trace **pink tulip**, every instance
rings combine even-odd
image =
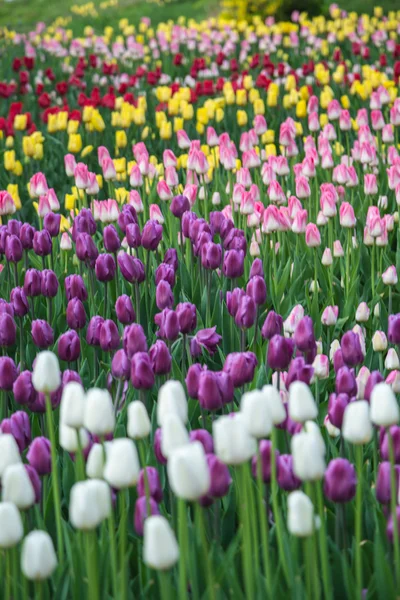
[[[31,177],[30,182],[30,195],[37,198],[43,196],[47,194],[48,188],[47,181],[45,176],[42,172],[38,172]]]
[[[312,248],[320,246],[321,242],[321,238],[320,233],[317,226],[313,223],[309,223],[306,228],[305,237],[307,246]]]
[[[149,211],[150,219],[157,221],[160,225],[164,224],[164,218],[161,211],[160,207],[156,204],[151,204],[150,207]]]
[[[332,326],[336,324],[338,318],[339,310],[338,306],[327,306],[324,310],[321,316],[321,320],[322,324],[328,326]]]
[[[163,153],[163,163],[165,168],[172,167],[176,167],[177,165],[177,159],[172,150],[168,149],[165,149]]]
[[[88,186],[89,182],[89,172],[86,164],[82,163],[77,163],[74,173],[75,181],[76,188],[85,190]]]
[[[162,180],[158,182],[157,187],[157,195],[159,196],[160,200],[165,201],[171,200],[173,196],[172,192],[169,187],[165,180]]]
[[[131,187],[135,188],[143,186],[143,180],[141,172],[138,165],[134,165],[131,170],[130,177],[130,183]]]
[[[376,175],[372,174],[365,174],[364,177],[364,193],[367,195],[374,195],[378,193],[378,189]]]
[[[143,213],[144,209],[143,203],[140,195],[138,191],[136,190],[131,190],[129,194],[129,198],[128,203],[129,204],[134,207],[137,213]]]
[[[177,133],[177,141],[178,147],[182,150],[187,150],[190,146],[190,140],[185,130],[178,130]]]
[[[352,206],[348,202],[344,202],[340,207],[339,215],[340,219],[340,226],[347,228],[353,228],[356,224],[356,220],[354,210]]]
[[[6,191],[0,191],[0,216],[7,216],[15,213],[16,211],[16,207],[13,199],[11,195]]]
[[[308,214],[306,209],[301,209],[296,212],[291,228],[293,232],[297,234],[304,233],[306,232]]]
[[[67,176],[70,177],[74,176],[74,173],[76,165],[76,161],[74,155],[70,154],[68,154],[64,156],[64,160],[65,170]]]

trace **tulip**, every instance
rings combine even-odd
[[[206,457],[203,446],[200,442],[192,442],[191,444],[175,449],[170,456],[167,467],[170,486],[175,494],[180,498],[191,501],[196,500],[208,493],[210,486],[210,474]]]
[[[214,445],[212,436],[207,430],[203,429],[195,429],[190,432],[189,437],[190,441],[199,441],[203,446],[204,450],[207,455],[214,453]]]
[[[81,346],[80,339],[75,330],[70,330],[60,336],[57,347],[58,351],[58,355],[60,359],[70,363],[77,360],[79,358],[81,350]]]
[[[260,459],[261,461],[261,469],[262,479],[265,483],[269,483],[271,481],[272,459],[273,461],[272,447],[272,443],[267,440],[261,440],[259,443],[259,455],[252,458],[252,472],[254,477],[257,477],[257,464]],[[279,451],[275,450],[275,462],[277,466],[279,459]]]
[[[147,517],[144,523],[144,533],[143,560],[146,565],[157,570],[167,570],[174,566],[179,558],[179,549],[173,531],[165,517],[157,515]]]
[[[314,530],[314,508],[311,501],[307,495],[300,491],[294,491],[289,494],[288,501],[288,519],[287,524],[289,532],[296,537],[307,537],[312,535]]]
[[[368,402],[364,400],[349,403],[344,412],[342,430],[342,434],[345,440],[357,445],[368,443],[372,437],[372,426],[369,411],[369,406]]]
[[[269,340],[276,335],[281,335],[282,332],[283,320],[281,316],[273,311],[269,311],[267,315],[266,319],[261,330],[261,333],[264,338]]]
[[[133,441],[128,438],[119,438],[111,442],[106,455],[106,461],[104,469],[104,478],[109,484],[112,487],[119,490],[131,487],[137,483],[139,475],[140,467],[138,455],[136,447]]]
[[[54,212],[50,212],[45,215],[43,223],[44,227],[48,232],[53,239],[58,236],[60,232],[61,215],[53,213]]]
[[[388,384],[382,382],[375,385],[372,391],[370,399],[370,416],[372,423],[379,426],[388,427],[398,423],[400,418],[400,413],[396,398],[391,388]]]
[[[189,439],[187,431],[179,416],[175,413],[170,413],[165,418],[163,423],[161,439],[160,440],[160,447],[162,455],[163,456],[169,459],[172,453],[178,448],[185,446],[189,443]]]
[[[87,531],[93,530],[99,526],[111,513],[111,491],[107,483],[101,480],[91,479],[92,480],[83,481],[76,483],[72,486],[70,495],[69,514],[72,525],[77,529]]]
[[[32,383],[36,391],[46,394],[56,391],[60,387],[61,379],[59,365],[57,358],[53,352],[45,351],[38,354],[35,360],[33,370],[32,379]]]
[[[302,432],[294,435],[291,442],[291,448],[293,459],[293,471],[296,476],[303,481],[315,481],[322,478],[325,470],[325,462],[320,439],[313,433]]]
[[[46,349],[54,343],[54,334],[53,330],[47,321],[43,320],[32,320],[31,332],[33,341],[36,346],[41,349]]]
[[[223,367],[223,371],[231,376],[234,387],[240,387],[252,381],[254,376],[254,372],[258,362],[256,356],[251,352],[242,352],[240,353],[231,353],[226,356],[225,362]]]
[[[0,314],[0,346],[6,347],[14,345],[16,340],[16,324],[13,318],[10,314],[4,312]]]
[[[29,404],[34,402],[36,398],[37,393],[33,386],[32,381],[32,373],[29,371],[23,371],[15,380],[13,386],[13,390],[14,398],[17,404]]]
[[[198,331],[196,335],[192,338],[190,346],[191,354],[194,356],[199,356],[202,348],[206,349],[210,354],[214,354],[217,350],[217,346],[220,342],[222,338],[219,334],[216,333],[216,325],[214,327]]]
[[[98,388],[91,388],[86,395],[86,401],[84,409],[83,425],[89,432],[95,435],[102,436],[114,431],[115,419],[113,406],[111,397],[107,390],[103,390]]]
[[[227,278],[232,279],[238,278],[242,276],[244,272],[244,254],[243,250],[237,250],[233,249],[227,251],[224,256],[223,265],[223,273]]]
[[[41,294],[41,272],[34,269],[28,269],[25,274],[24,283],[24,289],[26,296],[31,297],[35,297]]]
[[[384,504],[389,504],[391,500],[391,474],[390,476],[391,467],[390,462],[386,461],[379,464],[376,485],[376,497],[379,503]],[[400,466],[395,465],[395,477],[396,489],[398,489],[398,486],[400,474]]]
[[[188,417],[188,405],[184,389],[182,385],[179,381],[170,380],[160,387],[158,394],[157,409],[157,421],[158,425],[163,426],[165,419],[168,414],[175,413],[181,420],[183,424],[187,423]]]
[[[14,547],[23,537],[23,526],[21,516],[18,509],[14,503],[10,502],[0,502],[0,548],[5,549]]]
[[[359,336],[352,331],[347,331],[343,336],[341,342],[341,347],[343,359],[345,363],[348,367],[353,367],[363,361],[364,357],[361,346]]]
[[[155,379],[150,357],[146,352],[137,352],[132,356],[131,363],[131,374],[130,376],[132,385],[137,389],[150,389],[153,387]]]
[[[134,527],[136,532],[138,536],[143,536],[144,530],[144,526],[147,518],[151,516],[159,515],[160,513],[157,502],[151,497],[148,500],[145,496],[143,497],[138,497],[135,504],[134,519]]]
[[[24,289],[20,287],[16,287],[11,290],[10,297],[10,303],[14,311],[15,315],[21,318],[25,316],[29,311],[29,306],[27,298]]]
[[[240,410],[249,433],[254,437],[259,438],[266,437],[270,434],[272,427],[272,420],[268,405],[263,391],[254,390],[243,394],[241,401],[241,406]]]
[[[158,245],[162,238],[162,234],[163,230],[162,225],[153,220],[149,220],[145,225],[142,231],[142,247],[149,251],[157,249]]]
[[[120,249],[121,244],[118,233],[114,225],[107,225],[103,231],[103,240],[104,246],[107,251],[111,253],[115,253]]]
[[[179,333],[179,322],[177,313],[173,310],[166,308],[162,312],[155,315],[154,320],[159,327],[159,331],[157,332],[157,336],[164,338],[170,341],[174,341],[178,337]],[[194,347],[198,350],[198,344]]]
[[[315,347],[315,341],[312,318],[308,317],[303,317],[297,324],[294,334],[293,338],[294,342],[298,349],[304,352],[311,350]]]
[[[82,302],[77,298],[72,298],[68,303],[66,313],[66,318],[68,326],[71,329],[77,330],[81,329],[85,326],[86,322],[86,315],[84,307]]]
[[[389,370],[399,369],[400,365],[399,358],[395,349],[391,348],[389,348],[387,355],[385,359],[385,368]]]
[[[71,275],[66,277],[64,282],[66,295],[68,302],[73,298],[77,298],[83,302],[87,300],[88,296],[86,288],[83,280],[80,275]]]
[[[333,502],[343,503],[348,502],[354,498],[356,491],[357,478],[354,466],[347,460],[343,458],[336,458],[331,461],[326,469],[324,481],[324,493],[327,498]]]
[[[274,335],[270,340],[268,347],[267,362],[271,369],[276,370],[283,370],[287,368],[292,358],[294,347],[294,342],[291,338],[286,338],[280,335]]]
[[[119,332],[117,326],[114,321],[110,319],[105,319],[101,326],[100,333],[100,346],[103,351],[109,352],[115,350],[119,347],[120,343],[120,339]]]
[[[137,492],[139,497],[146,496],[146,484],[148,487],[150,496],[154,501],[158,503],[162,502],[163,497],[163,493],[160,480],[157,469],[154,467],[146,467],[140,471],[137,486]],[[146,477],[147,478],[147,485],[146,483]]]
[[[348,395],[344,393],[339,394],[332,394],[329,396],[328,409],[328,413],[329,419],[331,424],[340,429],[341,429],[343,420],[343,416],[346,408],[350,401],[350,399]]]
[[[316,418],[319,413],[310,389],[303,381],[295,381],[290,385],[289,396],[289,414],[290,418],[297,422],[303,423],[308,420]]]
[[[223,416],[213,422],[213,434],[215,450],[215,454],[226,464],[231,465],[239,465],[249,460],[256,452],[256,444],[255,439],[251,436],[247,430],[243,417],[240,413],[234,413],[234,416]]]
[[[9,391],[13,389],[14,382],[16,381],[18,373],[14,361],[9,357],[5,356],[0,358],[0,390],[4,390]]]
[[[86,335],[86,340],[89,345],[94,346],[100,346],[100,336],[101,328],[105,320],[100,316],[93,316],[89,322]]]
[[[27,471],[22,463],[17,463],[8,466],[2,474],[2,495],[3,501],[13,502],[21,511],[29,508],[35,503],[35,492]]]
[[[47,438],[43,437],[36,437],[32,442],[29,447],[27,455],[27,459],[30,465],[36,470],[39,475],[47,475],[51,473],[51,465],[50,442]]]
[[[31,440],[31,428],[28,415],[22,411],[15,411],[9,419],[2,419],[0,426],[0,430],[3,434],[6,433],[12,434],[17,443],[20,452],[22,453],[28,446]]]
[[[357,395],[357,383],[354,375],[354,371],[345,366],[339,368],[336,375],[336,383],[335,387],[338,394],[344,393],[351,397]]]
[[[44,531],[34,530],[25,537],[22,548],[21,561],[21,569],[23,574],[28,580],[41,581],[49,578],[57,567],[57,559],[52,540],[48,533]]]
[[[375,386],[383,381],[383,377],[379,371],[373,371],[368,377],[368,379],[364,389],[363,399],[370,401],[371,395],[373,390]]]
[[[85,393],[81,384],[72,380],[64,386],[62,393],[60,408],[60,421],[64,424],[75,429],[80,429],[83,425],[83,421],[85,405]]]
[[[100,282],[106,283],[113,280],[115,276],[116,270],[116,266],[114,258],[109,254],[100,254],[97,258],[95,264],[95,271],[96,277]]]
[[[115,305],[115,309],[117,318],[119,322],[125,325],[130,324],[134,322],[136,317],[132,302],[129,296],[123,294],[117,298]]]

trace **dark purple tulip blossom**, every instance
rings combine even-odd
[[[130,370],[131,364],[129,359],[127,355],[123,349],[120,349],[114,354],[111,365],[111,372],[114,378],[128,380],[130,376]]]
[[[12,391],[15,380],[16,381],[18,374],[16,366],[12,358],[5,356],[0,357],[0,390]]]
[[[258,462],[261,458],[261,465],[262,479],[265,483],[269,483],[271,479],[272,459],[273,461],[272,448],[272,443],[268,440],[261,440],[259,443],[259,456],[254,456],[252,459],[252,473],[254,477],[257,477]],[[275,450],[275,462],[277,466],[280,454],[278,450]]]
[[[155,379],[150,358],[146,352],[138,352],[132,357],[131,364],[131,382],[134,388],[139,389],[150,389],[154,386]]]
[[[54,333],[52,328],[48,322],[44,320],[39,319],[32,321],[31,329],[31,333],[33,341],[36,346],[41,349],[46,349],[50,347],[54,342]]]
[[[103,321],[100,331],[100,346],[103,351],[109,352],[115,350],[119,347],[120,343],[120,337],[117,325],[112,319],[108,319]]]
[[[223,267],[223,273],[226,277],[230,279],[234,279],[238,278],[242,276],[244,272],[244,254],[243,250],[232,249],[226,252],[224,256]]]
[[[144,226],[142,232],[142,245],[146,250],[151,251],[156,250],[162,238],[163,228],[157,221],[153,220],[149,220]]]
[[[172,358],[169,350],[165,342],[161,340],[157,340],[149,349],[149,355],[154,373],[157,375],[166,375],[171,372],[172,362]]]
[[[178,218],[181,219],[185,212],[190,210],[190,204],[189,200],[186,196],[182,195],[178,195],[173,198],[170,205],[170,209],[173,215]]]
[[[160,513],[157,502],[151,497],[147,500],[148,499],[144,496],[137,498],[135,505],[134,518],[134,525],[135,531],[138,536],[143,536],[144,528],[144,523],[147,517],[150,516],[159,515]]]
[[[104,318],[98,315],[91,317],[88,326],[86,336],[86,341],[88,345],[95,346],[100,346],[100,336],[101,328],[104,322]]]
[[[269,340],[275,335],[281,335],[283,326],[283,318],[278,314],[273,311],[269,311],[263,325],[261,331],[262,337]]]
[[[224,372],[229,374],[235,388],[240,387],[253,380],[255,369],[258,363],[257,359],[254,353],[250,352],[235,352],[227,355],[223,368]]]
[[[28,405],[34,402],[37,396],[37,393],[33,386],[32,381],[32,373],[26,369],[25,371],[21,372],[15,380],[12,388],[13,390],[14,398],[16,403],[22,405]]]
[[[193,303],[185,302],[183,303],[179,303],[176,307],[176,311],[178,318],[180,331],[185,335],[190,333],[196,328],[197,322],[197,316],[196,307]]]
[[[28,269],[25,274],[24,281],[24,289],[26,296],[31,297],[35,297],[41,295],[41,272],[35,269]]]
[[[58,279],[54,271],[47,269],[42,270],[41,283],[41,292],[43,296],[52,298],[56,296],[58,290],[59,284]]]
[[[148,465],[145,469],[141,469],[139,475],[137,486],[137,493],[139,497],[146,496],[146,480],[145,473],[146,471],[149,493],[150,497],[151,497],[158,503],[162,502],[163,497],[163,493],[159,476],[158,472],[156,468]]]
[[[37,472],[41,476],[51,474],[51,445],[49,440],[44,437],[36,437],[30,445],[27,455],[27,459],[29,463]]]
[[[348,502],[354,498],[356,491],[357,478],[354,466],[346,459],[342,458],[335,458],[329,462],[328,466],[325,472],[324,481],[324,493],[327,498],[333,502],[338,503],[343,503]]]
[[[252,297],[257,306],[261,306],[266,302],[267,296],[267,290],[265,281],[263,277],[258,275],[254,275],[247,284],[246,291],[247,294]]]
[[[83,302],[87,300],[88,296],[87,290],[83,280],[80,275],[71,275],[66,277],[64,283],[66,295],[67,300],[69,301],[73,298],[77,298]]]
[[[289,365],[293,355],[294,347],[294,343],[292,339],[279,335],[274,335],[270,340],[268,347],[267,362],[270,368],[274,370],[285,370]]]
[[[238,287],[226,293],[226,303],[229,314],[233,317],[235,317],[241,300],[247,293],[241,288]]]
[[[301,480],[296,477],[293,470],[293,459],[292,455],[288,454],[283,454],[278,457],[277,468],[277,481],[280,488],[286,491],[293,491],[297,489],[301,486]]]
[[[166,307],[162,312],[155,314],[154,320],[159,329],[157,332],[157,336],[170,341],[174,341],[178,337],[179,333],[179,322],[177,312]]]
[[[12,414],[10,418],[1,420],[0,430],[3,434],[7,433],[12,435],[17,443],[20,452],[23,452],[29,445],[31,441],[31,429],[29,417],[27,413],[23,411],[17,411]]]
[[[119,249],[121,245],[120,239],[117,231],[114,225],[110,224],[112,225],[107,225],[104,229],[103,234],[103,238],[104,246],[107,251],[111,253],[116,253]]]
[[[125,325],[130,324],[134,322],[136,317],[131,298],[128,295],[124,294],[118,297],[115,305],[116,315],[119,322]]]
[[[43,221],[44,229],[46,229],[52,238],[58,236],[60,232],[61,215],[51,212],[46,214]]]
[[[81,329],[85,326],[86,322],[86,315],[84,307],[82,302],[77,298],[72,298],[68,303],[66,311],[66,317],[67,323],[69,328],[77,330]]]
[[[147,341],[142,326],[138,324],[133,324],[125,327],[123,334],[123,347],[127,354],[129,359],[132,359],[133,355],[139,352],[147,352]]]
[[[7,313],[0,313],[0,346],[11,346],[15,344],[16,338],[16,324],[12,316]]]
[[[190,441],[199,441],[203,446],[205,453],[209,454],[214,452],[214,445],[212,436],[207,430],[203,429],[197,429],[190,431],[189,436]]]
[[[352,331],[347,331],[343,336],[341,340],[341,349],[344,362],[348,367],[353,367],[360,363],[364,360],[364,356],[362,350],[359,336]]]
[[[61,335],[58,341],[58,355],[60,359],[69,363],[75,361],[79,358],[81,350],[81,346],[79,337],[75,330],[70,330],[65,333]]]
[[[116,271],[116,266],[114,258],[111,254],[100,254],[97,258],[95,264],[95,270],[96,278],[100,281],[104,283],[111,281],[114,279]]]
[[[240,300],[238,308],[235,317],[235,322],[238,327],[242,329],[248,329],[254,325],[256,317],[257,311],[256,303],[252,297],[248,295],[244,295]]]
[[[20,239],[15,235],[9,235],[6,240],[5,247],[5,255],[8,262],[18,263],[22,259],[23,253],[23,248]]]
[[[33,249],[36,254],[43,257],[49,255],[52,250],[52,239],[49,233],[45,228],[43,230],[35,232],[33,240]]]
[[[396,313],[398,314],[389,315],[388,320],[388,339],[390,343],[396,344],[400,344],[400,313]]]
[[[391,466],[389,461],[379,463],[376,485],[376,497],[379,503],[384,504],[389,504],[391,500]],[[400,465],[395,465],[395,473],[396,489],[398,489],[400,474]]]

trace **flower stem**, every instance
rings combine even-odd
[[[324,505],[322,490],[322,485],[320,481],[318,481],[315,486],[316,488],[318,511],[320,519],[319,538],[320,552],[321,556],[322,570],[324,593],[326,600],[329,600],[333,597],[331,592],[332,588],[330,578],[329,562],[326,527]]]
[[[268,543],[268,520],[266,511],[266,507],[263,496],[263,488],[262,465],[260,450],[258,443],[257,452],[257,484],[258,506],[260,527],[260,531],[264,568],[264,575],[266,579],[266,592],[268,597],[272,597],[272,583],[271,566]],[[272,462],[275,458],[271,453],[271,460]]]
[[[397,492],[395,466],[395,458],[393,440],[390,430],[390,428],[387,428],[387,433],[389,445],[390,474],[391,494],[391,510],[393,525],[393,536],[395,561],[397,590],[399,589],[400,583],[400,550],[399,537],[397,513]]]
[[[199,503],[195,503],[195,508],[198,525],[197,530],[200,536],[200,541],[202,549],[204,556],[204,560],[206,565],[207,579],[208,589],[208,593],[207,597],[211,600],[216,600],[215,586],[212,562],[210,553],[207,542],[205,524],[203,510]]]
[[[187,573],[186,564],[188,557],[189,548],[187,523],[186,504],[184,499],[180,498],[178,500],[178,534],[180,551],[179,560],[179,596],[180,600],[185,600],[188,598],[187,587]]]
[[[254,579],[252,571],[252,564],[253,560],[251,538],[251,530],[248,500],[248,495],[246,492],[246,476],[245,465],[241,465],[238,469],[239,491],[237,500],[240,507],[240,518],[242,529],[242,565],[244,578],[246,598],[254,598]]]
[[[356,494],[356,504],[355,527],[355,554],[356,576],[357,597],[362,598],[362,567],[361,546],[362,524],[362,517],[363,473],[363,449],[361,445],[355,445],[355,451],[357,475],[358,480]]]
[[[56,525],[57,543],[57,547],[60,565],[63,563],[64,555],[61,515],[61,501],[57,465],[56,442],[53,419],[51,402],[49,393],[45,393],[46,412],[47,426],[51,447],[52,483]]]
[[[95,531],[87,531],[84,535],[85,541],[86,559],[86,563],[88,582],[88,598],[91,600],[99,600],[99,593],[98,568],[97,563],[97,537]]]
[[[276,525],[279,558],[282,565],[286,581],[290,586],[289,571],[283,540],[283,524],[279,506],[276,465],[276,460],[271,460],[271,493],[274,517]],[[271,440],[272,444],[271,449],[271,456],[274,457],[276,448],[276,429],[273,427],[271,435]]]
[[[128,596],[127,561],[126,553],[127,545],[127,514],[128,508],[126,503],[125,490],[119,490],[120,515],[119,534],[119,541],[121,576],[121,585],[119,597],[122,600],[127,600]]]

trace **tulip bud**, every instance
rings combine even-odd
[[[238,465],[248,461],[256,452],[256,441],[249,433],[245,424],[242,413],[233,413],[235,415],[223,416],[213,422],[213,434],[215,449],[215,453],[225,464],[232,465]]]
[[[400,413],[396,398],[391,388],[388,384],[382,382],[375,385],[372,391],[370,399],[370,416],[372,423],[379,426],[386,427],[399,423]]]
[[[158,515],[150,516],[145,520],[144,529],[143,561],[147,566],[156,570],[167,570],[174,566],[179,558],[179,550],[174,533],[165,517]]]
[[[179,381],[170,380],[161,386],[158,393],[157,410],[157,424],[162,427],[166,416],[172,413],[176,414],[181,420],[183,424],[187,423],[188,417],[188,405],[185,392],[183,386]]]
[[[384,332],[382,331],[376,331],[372,338],[373,351],[378,352],[384,352],[387,348],[388,344],[386,336]]]
[[[107,452],[104,470],[104,479],[108,482],[110,486],[116,489],[124,489],[135,485],[139,476],[140,467],[138,455],[136,447],[133,441],[128,438],[118,438],[111,442]]]
[[[151,424],[145,405],[141,401],[137,400],[130,403],[128,407],[128,416],[127,433],[130,438],[135,439],[144,439],[151,433]]]
[[[86,403],[84,409],[83,425],[91,433],[100,436],[102,436],[113,431],[115,424],[115,419],[114,410],[111,397],[108,391],[97,388],[91,388],[86,395]]]
[[[343,503],[348,502],[354,498],[356,491],[357,478],[354,467],[347,459],[341,458],[337,458],[330,461],[325,473],[324,484],[324,493],[327,498],[333,502]]]
[[[301,491],[294,491],[288,495],[288,522],[287,520],[288,531],[293,535],[297,537],[307,537],[312,535],[314,530],[314,507],[309,497]]]
[[[43,351],[38,354],[34,362],[32,377],[32,383],[36,391],[46,394],[56,391],[60,387],[61,383],[60,369],[57,357],[54,353],[47,351]]]
[[[21,561],[21,570],[25,577],[30,580],[41,581],[49,578],[57,567],[57,559],[52,540],[48,533],[44,531],[34,530],[25,537],[22,548]]]
[[[39,475],[47,475],[51,473],[51,455],[50,451],[51,447],[50,441],[44,437],[35,437],[30,446],[27,455],[27,459],[30,465],[36,470]]]
[[[253,390],[242,395],[240,409],[245,425],[247,428],[249,433],[256,438],[261,438],[266,437],[271,433],[272,427],[272,421],[265,395],[263,391]]]
[[[154,467],[149,466],[144,468],[140,470],[137,486],[137,492],[139,497],[146,496],[146,476],[147,479],[149,494],[157,503],[161,502],[163,497],[163,493],[159,476],[157,469]]]
[[[76,453],[79,448],[79,444],[83,450],[89,445],[90,441],[89,435],[86,430],[82,428],[78,430],[67,426],[60,422],[59,433],[59,443],[62,448],[66,451],[70,453]],[[79,440],[80,444],[78,442],[78,434],[79,436]]]
[[[368,306],[365,302],[361,302],[357,309],[355,317],[357,322],[366,322],[369,320],[370,312]]]
[[[76,529],[88,531],[96,529],[111,513],[111,489],[105,481],[92,479],[76,483],[72,486],[70,496],[69,514],[71,523]]]
[[[352,402],[346,407],[343,418],[342,433],[344,439],[351,443],[359,445],[368,443],[372,438],[373,431],[369,411],[369,403],[365,400],[361,400]]]
[[[297,422],[303,423],[308,420],[315,419],[318,415],[318,410],[314,399],[310,389],[303,381],[295,381],[290,385],[289,396],[289,415],[291,419]]]
[[[108,451],[110,442],[105,442],[104,446],[98,443],[94,443],[90,449],[89,453],[87,457],[86,466],[86,474],[88,478],[95,479],[103,479],[105,459],[105,455]]]
[[[267,405],[269,414],[274,425],[279,425],[284,422],[287,417],[285,407],[284,407],[280,393],[274,385],[264,385],[261,391],[262,392]]]
[[[22,463],[16,463],[8,466],[3,473],[2,478],[2,497],[3,501],[8,501],[14,503],[21,511],[30,508],[35,502],[35,492],[26,468]]]
[[[173,451],[169,458],[167,466],[169,483],[175,495],[189,501],[194,501],[207,494],[210,487],[210,475],[207,461],[203,446],[200,442],[194,442]]]
[[[13,547],[22,539],[24,534],[21,516],[18,509],[14,503],[10,502],[0,502],[0,548],[5,549]]]
[[[303,481],[315,481],[322,478],[325,470],[324,454],[322,451],[321,439],[314,433],[302,432],[294,435],[291,442],[291,451],[293,458],[293,471],[296,476]]]
[[[180,447],[185,446],[189,443],[189,438],[188,433],[180,417],[177,413],[173,412],[164,416],[163,423],[161,441],[161,451],[163,456],[169,459],[173,452]]]
[[[85,393],[81,384],[71,381],[64,386],[61,399],[60,410],[60,421],[64,424],[75,429],[79,429],[83,426],[83,422],[85,403]]]
[[[385,368],[389,370],[399,369],[400,365],[399,359],[396,350],[393,348],[389,348],[385,361]]]

